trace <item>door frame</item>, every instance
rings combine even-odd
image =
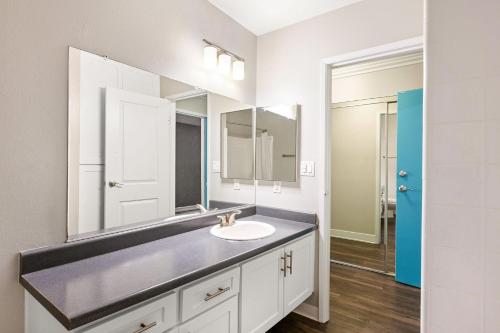
[[[208,120],[208,101],[209,95],[207,91],[202,89],[194,89],[185,92],[164,97],[172,101],[175,105],[174,119],[173,124],[174,132],[175,134],[175,117],[177,113],[183,114],[194,117],[200,118],[201,122],[202,137],[201,144],[201,159],[203,168],[201,186],[202,196],[204,200],[201,204],[205,206],[205,209],[209,204],[209,197],[208,172],[209,150],[208,151],[209,143]],[[202,96],[206,96],[207,100],[206,114],[198,113],[193,111],[177,108],[177,101],[188,99]],[[176,144],[174,134],[173,146],[174,156]]]
[[[330,136],[330,130],[331,86],[331,71],[333,67],[351,64],[414,52],[424,51],[424,39],[422,35],[417,37],[403,40],[326,58],[320,60],[320,112],[319,123],[324,125],[319,127],[320,134],[320,151],[318,163],[318,182],[319,186],[318,197],[319,240],[319,262],[318,273],[319,277],[318,288],[319,297],[318,306],[318,322],[325,322],[329,321],[330,309],[330,221],[330,182],[331,178],[330,169],[330,150],[327,141]],[[422,246],[422,291],[425,291],[424,268],[425,248]],[[422,292],[422,303],[421,320],[423,323],[425,311],[423,311],[425,292]],[[422,245],[424,242],[425,220],[422,220]],[[425,136],[425,121],[424,123],[424,138]],[[425,189],[423,189],[423,198],[425,195]],[[425,83],[424,85],[424,97],[425,95]],[[425,144],[423,154],[425,156]],[[423,163],[425,167],[425,158]]]

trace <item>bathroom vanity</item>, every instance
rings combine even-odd
[[[26,289],[26,333],[69,332],[104,333],[175,332],[183,333],[208,332],[218,333],[265,332],[309,297],[314,290],[314,241],[316,226],[316,215],[252,206],[243,209],[241,221],[250,220],[265,223],[275,228],[275,232],[266,238],[240,241],[222,239],[211,234],[210,229],[218,223],[215,215],[204,216],[171,224],[154,226],[144,229],[23,252],[21,256],[21,283]]]

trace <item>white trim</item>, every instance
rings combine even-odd
[[[180,100],[206,95],[208,95],[207,91],[202,89],[196,88],[195,89],[180,93],[167,96],[163,97],[163,98],[175,101]]]
[[[423,53],[410,53],[397,57],[393,57],[376,61],[372,61],[367,63],[362,63],[346,66],[337,67],[333,70],[332,75],[332,79],[337,79],[379,71],[401,67],[422,63],[423,61]]]
[[[176,113],[177,113],[194,117],[203,118],[207,117],[207,115],[201,113],[176,107]]]
[[[369,234],[349,231],[345,230],[335,229],[330,229],[331,237],[333,237],[364,242],[374,244],[378,244],[379,242],[378,238],[376,234]]]
[[[318,307],[307,303],[301,303],[293,312],[298,314],[302,316],[316,321],[318,317]]]
[[[387,57],[395,55],[406,54],[414,52],[422,51],[423,47],[423,35],[418,37],[412,38],[392,43],[382,45],[357,51],[343,54],[321,60],[321,64],[333,67],[337,67],[362,62],[369,60]]]
[[[329,321],[330,317],[330,228],[331,224],[330,211],[330,188],[329,184],[330,180],[330,171],[326,167],[326,162],[330,157],[330,150],[326,143],[327,134],[330,130],[329,113],[328,111],[331,106],[331,68],[329,64],[322,61],[320,65],[320,116],[317,123],[324,125],[319,127],[319,148],[320,154],[317,166],[317,171],[319,188],[318,197],[318,218],[319,222],[318,231],[318,265],[318,321],[322,323]]]
[[[175,197],[176,189],[176,167],[175,169],[176,161],[176,101],[174,100],[167,99],[170,103],[169,117],[170,135],[170,167],[170,173],[169,177],[170,191],[169,206],[170,204],[170,216],[175,216],[176,201]]]
[[[329,111],[331,107],[331,68],[389,56],[405,54],[413,52],[422,51],[424,46],[423,40],[423,36],[417,37],[374,47],[323,59],[320,62],[320,116],[317,122],[324,125],[319,127],[319,134],[320,156],[318,162],[318,182],[319,186],[318,197],[318,209],[319,227],[318,231],[319,255],[319,283],[318,287],[319,301],[318,305],[319,309],[318,318],[319,322],[325,322],[329,320],[330,304],[330,229],[331,222],[330,215],[330,159],[330,150],[326,144],[327,136],[330,130],[330,120]]]
[[[68,169],[67,180],[68,184],[67,191],[67,219],[66,238],[79,233],[79,209],[80,155],[80,73],[81,69],[80,59],[81,51],[69,46],[68,53],[68,133],[67,131],[68,139],[67,148],[68,154],[67,158],[68,162]]]

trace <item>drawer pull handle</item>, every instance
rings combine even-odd
[[[218,291],[212,294],[213,293],[207,293],[205,299],[203,300],[208,301],[230,290],[230,287],[225,287],[227,288],[218,288]]]
[[[286,267],[289,268],[290,272],[290,275],[294,274],[293,273],[293,251],[290,251],[290,253],[286,255],[286,256],[290,258],[290,265]]]
[[[157,325],[157,322],[153,322],[149,324],[140,323],[140,327],[142,327],[132,333],[141,333],[146,331]]]

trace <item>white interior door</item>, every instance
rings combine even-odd
[[[173,215],[174,208],[172,204],[174,193],[174,186],[170,170],[175,163],[171,145],[172,135],[171,116],[175,109],[175,105],[168,100],[117,89],[110,88],[106,90],[105,147],[105,228],[114,227]]]

